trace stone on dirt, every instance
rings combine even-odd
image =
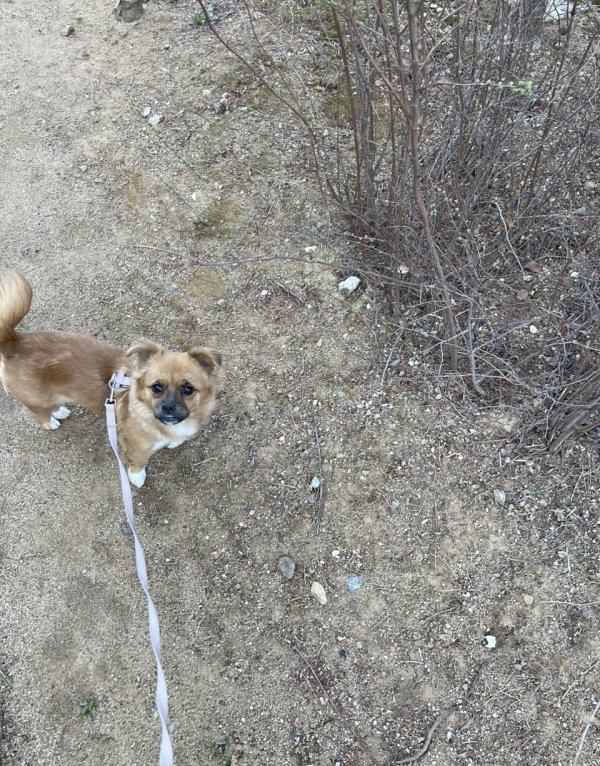
[[[281,573],[284,577],[291,580],[294,576],[295,570],[296,565],[294,560],[290,557],[286,556],[282,556],[278,562],[278,566]]]
[[[356,276],[350,276],[338,284],[338,290],[342,295],[347,296],[353,293],[357,289],[360,284],[361,280]]]

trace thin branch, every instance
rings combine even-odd
[[[587,736],[592,725],[595,721],[595,717],[600,709],[600,695],[598,695],[598,700],[592,713],[583,731],[575,757],[573,762],[573,766],[576,766],[578,760],[583,750],[584,744]]]

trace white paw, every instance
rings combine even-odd
[[[67,418],[72,413],[69,409],[61,405],[56,411],[52,412],[52,417],[58,420],[62,420]]]
[[[146,476],[146,472],[144,467],[141,471],[137,472],[132,471],[128,468],[127,472],[131,483],[138,488],[143,486],[145,482]]]
[[[54,430],[59,428],[61,424],[59,419],[58,419],[53,415],[51,415],[46,425],[44,426],[49,430]]]

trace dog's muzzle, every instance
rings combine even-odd
[[[176,425],[188,417],[189,413],[186,407],[175,399],[167,399],[159,404],[155,409],[155,417],[164,424],[169,425]]]

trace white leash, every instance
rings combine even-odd
[[[113,375],[109,383],[110,392],[105,404],[108,434],[110,443],[117,459],[120,475],[124,506],[126,517],[133,536],[135,548],[136,567],[139,580],[147,599],[150,639],[156,662],[157,683],[156,688],[156,706],[161,722],[161,737],[159,766],[173,766],[174,761],[172,744],[170,738],[168,728],[168,700],[166,682],[161,662],[161,646],[159,621],[157,612],[149,592],[147,571],[143,550],[136,532],[130,484],[126,470],[119,456],[116,423],[116,405],[114,393],[117,388],[130,388],[130,378],[120,371]]]

